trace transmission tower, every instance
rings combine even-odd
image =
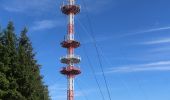
[[[62,4],[61,9],[62,13],[67,15],[68,17],[68,18],[67,35],[65,37],[63,42],[61,42],[61,45],[62,47],[67,49],[67,55],[63,57],[61,57],[61,63],[66,64],[66,67],[63,67],[61,71],[59,72],[62,74],[67,76],[67,86],[68,84],[67,91],[67,100],[74,100],[74,80],[75,76],[81,73],[80,69],[78,69],[80,68],[75,66],[76,64],[77,66],[78,62],[79,64],[81,59],[80,56],[75,55],[74,52],[75,48],[78,48],[80,46],[80,42],[76,41],[74,38],[74,16],[80,12],[80,6],[75,4],[75,0],[68,0],[66,5],[63,2],[63,6]]]

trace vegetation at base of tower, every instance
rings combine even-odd
[[[28,29],[24,28],[21,32],[20,37],[17,37],[15,33],[14,27],[12,22],[9,22],[7,27],[3,31],[0,27],[0,100],[50,100],[50,98],[48,94],[48,90],[46,84],[45,86],[42,80],[42,76],[40,74],[40,66],[37,62],[35,58],[35,54],[33,51],[33,49],[30,41],[26,34]]]

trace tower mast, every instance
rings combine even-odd
[[[80,56],[75,55],[74,53],[74,49],[79,47],[80,46],[80,42],[76,41],[74,38],[74,33],[75,35],[74,28],[74,16],[80,12],[80,6],[75,4],[75,0],[68,0],[67,3],[68,4],[63,4],[61,7],[61,9],[62,13],[67,15],[68,17],[67,36],[66,34],[64,41],[60,43],[62,47],[67,49],[67,55],[63,57],[61,57],[61,63],[66,64],[66,67],[63,67],[61,71],[59,72],[62,74],[67,76],[67,86],[68,84],[67,91],[67,100],[74,100],[74,80],[75,76],[81,73],[80,69],[74,65],[79,63],[81,59]]]

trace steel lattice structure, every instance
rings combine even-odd
[[[74,38],[74,33],[75,35],[74,28],[74,16],[80,12],[80,6],[75,4],[75,0],[68,0],[67,4],[63,4],[61,7],[61,9],[62,13],[68,15],[68,19],[67,34],[65,37],[64,41],[61,44],[62,47],[67,49],[67,55],[63,57],[61,57],[61,63],[66,64],[67,66],[62,68],[61,73],[62,74],[67,76],[67,78],[68,82],[67,80],[68,85],[67,92],[67,100],[74,100],[74,80],[75,76],[81,73],[80,69],[74,65],[79,63],[81,59],[80,56],[75,55],[74,53],[74,49],[79,47],[80,46],[80,42],[76,41]]]

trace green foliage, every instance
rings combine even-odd
[[[32,45],[29,39],[26,34],[28,29],[24,28],[21,32],[19,39],[15,34],[15,32],[14,27],[12,22],[9,22],[8,26],[7,27],[4,31],[0,31],[0,100],[49,100],[50,98],[48,94],[48,91],[47,86],[45,86],[42,80],[42,76],[40,74],[40,66],[37,62],[35,58],[35,55],[33,51]]]

